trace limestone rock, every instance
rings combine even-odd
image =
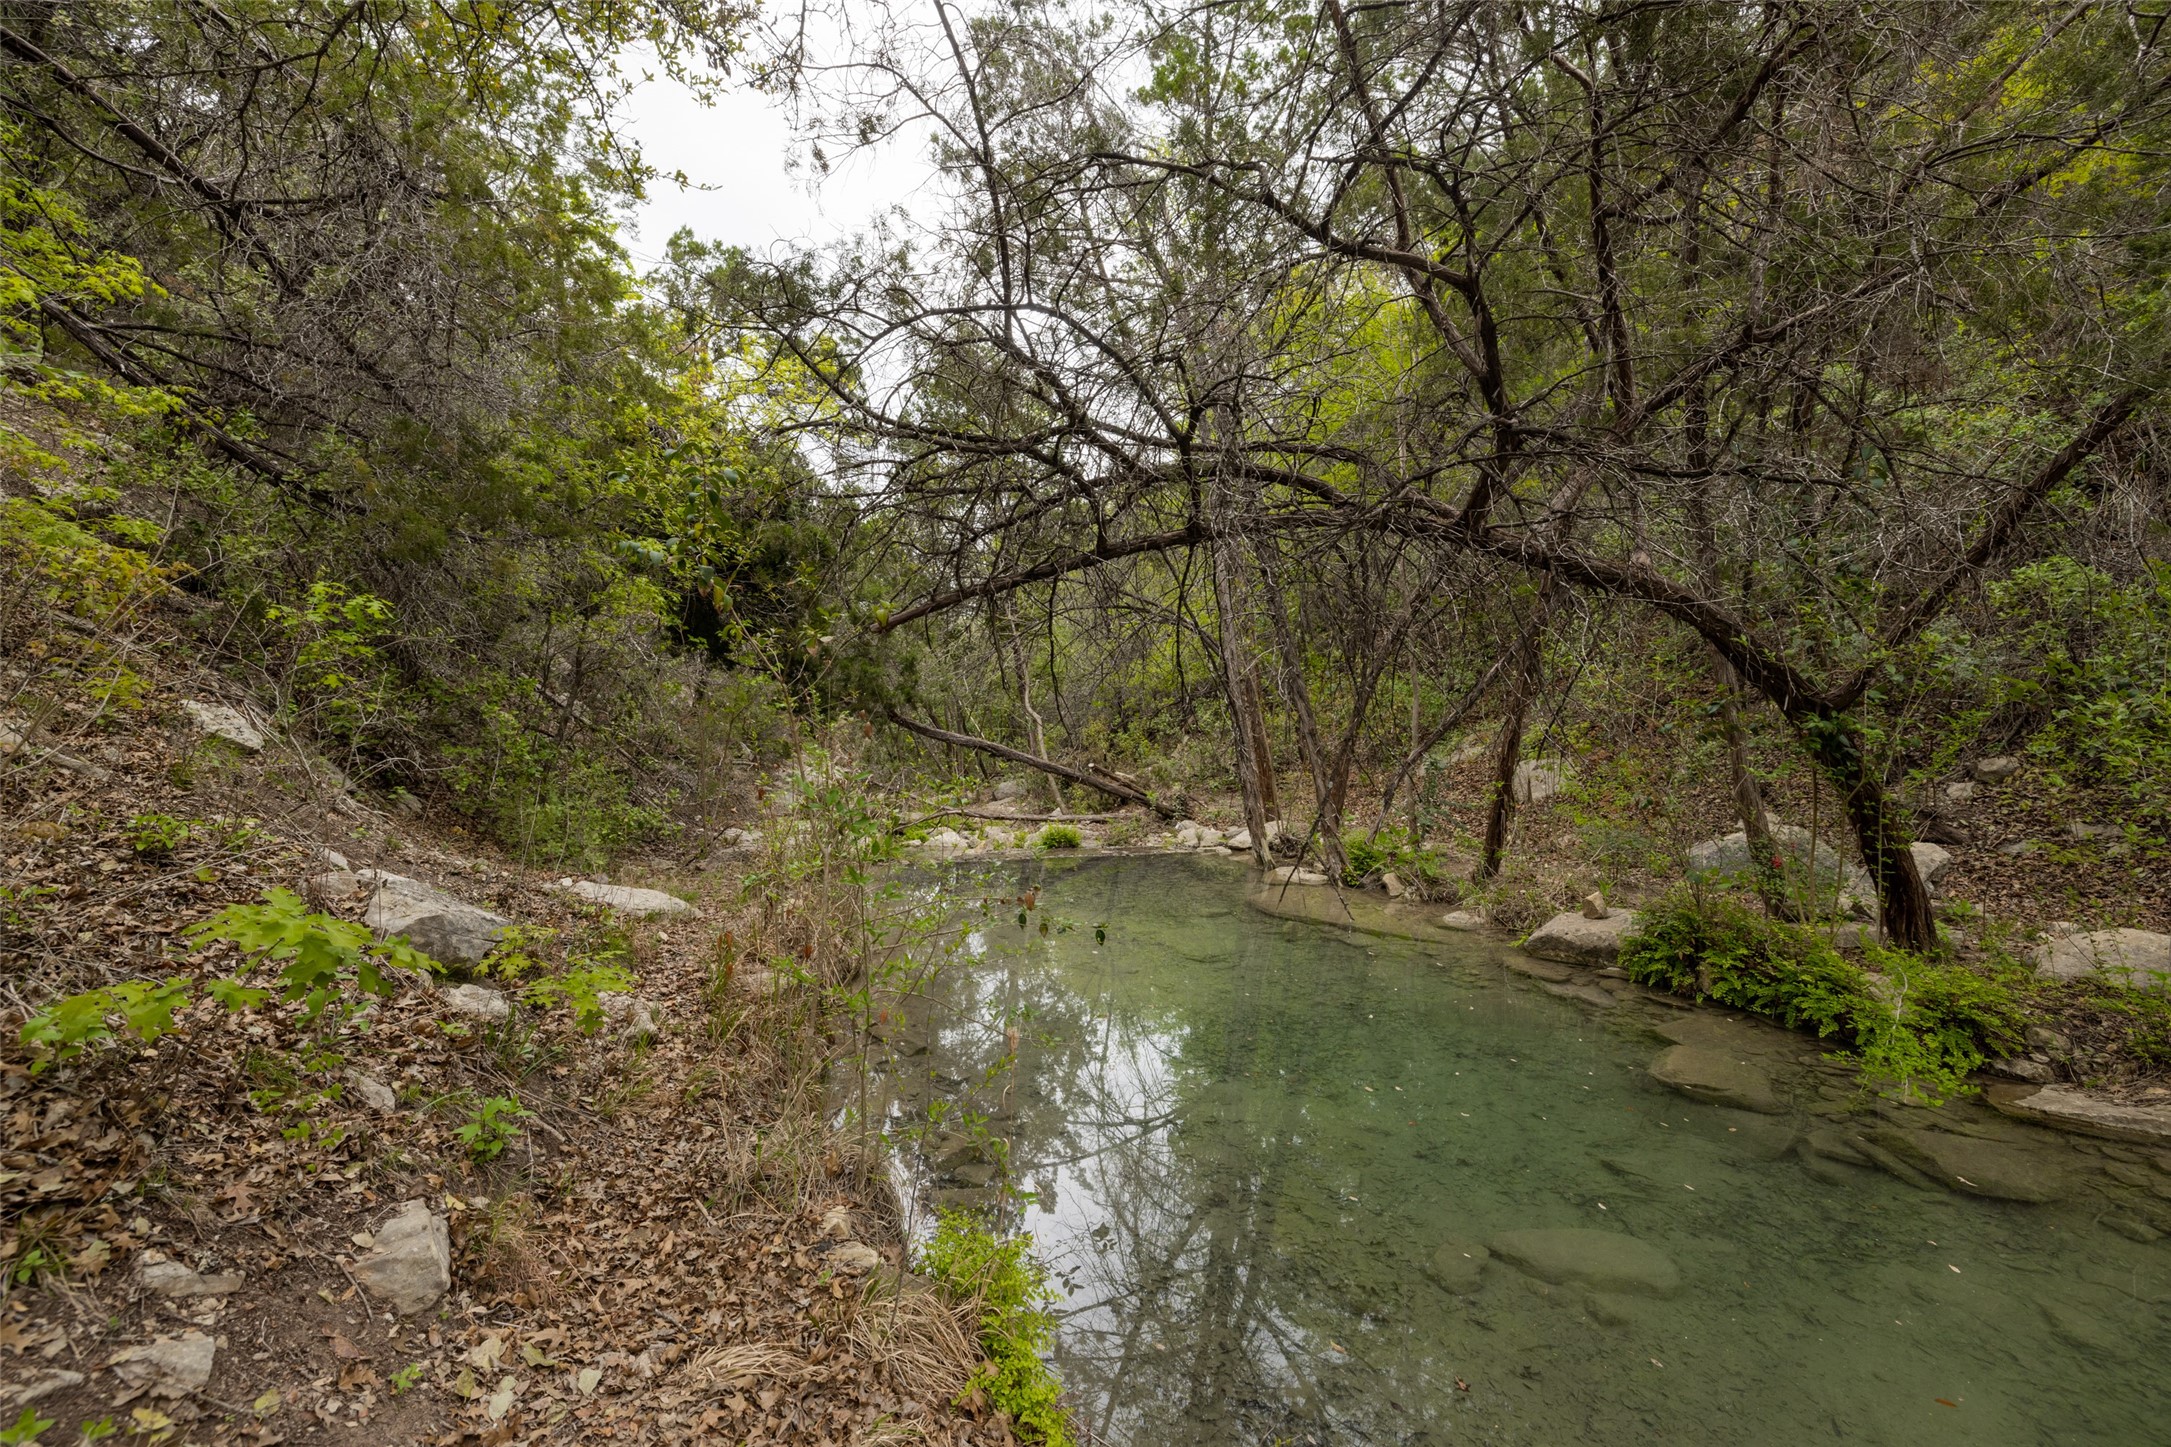
[[[262,751],[266,741],[261,726],[246,713],[229,705],[188,699],[182,703],[183,710],[203,733],[225,740],[248,752]]]
[[[1615,996],[1599,986],[1579,983],[1549,983],[1541,986],[1547,993],[1563,998],[1576,1000],[1601,1008],[1613,1008],[1618,1002]]]
[[[485,986],[474,984],[463,984],[444,991],[441,997],[447,1008],[457,1014],[492,1022],[501,1022],[510,1016],[510,1004],[502,992]]]
[[[364,912],[364,923],[380,936],[405,935],[416,948],[440,960],[478,963],[495,945],[513,921],[416,880],[374,869],[358,871],[358,879],[372,890]]]
[[[1452,930],[1470,932],[1481,930],[1486,926],[1483,916],[1469,911],[1453,911],[1443,916],[1440,921],[1441,927]]]
[[[1458,1239],[1443,1243],[1427,1261],[1427,1273],[1444,1289],[1453,1294],[1466,1295],[1476,1292],[1480,1285],[1484,1266],[1492,1254],[1486,1246],[1478,1242]]]
[[[1560,758],[1541,758],[1521,761],[1516,767],[1511,784],[1514,800],[1521,804],[1532,804],[1545,801],[1557,795],[1574,775],[1571,761]]]
[[[12,1397],[13,1404],[25,1407],[55,1392],[81,1385],[86,1379],[83,1373],[67,1369],[53,1368],[33,1373],[16,1388]]]
[[[999,782],[992,791],[991,798],[996,801],[1007,802],[1025,797],[1029,791],[1028,785],[1021,780],[1013,779],[1006,779]]]
[[[1943,791],[1946,800],[1957,803],[1963,803],[1972,799],[1977,787],[1976,783],[1970,780],[1947,783]]]
[[[663,891],[582,880],[561,880],[553,887],[592,903],[601,905],[620,913],[644,917],[681,915],[694,912],[694,906],[682,899]]]
[[[1975,780],[1984,783],[1998,783],[2016,776],[2021,768],[2021,762],[2016,756],[2000,755],[1977,760],[1970,764],[1969,769]]]
[[[304,895],[321,908],[333,907],[345,900],[361,887],[361,881],[355,872],[344,869],[332,869],[311,875],[304,885]]]
[[[1603,920],[1609,917],[1610,911],[1602,891],[1594,891],[1583,900],[1582,913],[1587,920]]]
[[[1911,1130],[1885,1126],[1869,1133],[1869,1140],[1946,1188],[1997,1199],[2036,1202],[2054,1200],[2068,1193],[2065,1178],[2041,1152],[2009,1144],[1935,1130]]]
[[[2129,1105],[2094,1097],[2074,1087],[2054,1084],[2037,1088],[1990,1086],[1985,1096],[1995,1108],[2017,1118],[2107,1138],[2136,1141],[2159,1146],[2171,1143],[2171,1107]]]
[[[1647,1243],[1621,1233],[1589,1229],[1572,1228],[1521,1230],[1501,1233],[1489,1243],[1493,1253],[1542,1280],[1555,1284],[1576,1283],[1601,1291],[1666,1297],[1679,1290],[1680,1278],[1677,1266],[1666,1254]]]
[[[368,1108],[382,1114],[389,1114],[398,1110],[397,1096],[393,1089],[374,1077],[358,1069],[348,1069],[342,1077],[345,1086]]]
[[[2044,1084],[2052,1083],[2056,1076],[2050,1065],[2024,1056],[2018,1056],[1990,1062],[1986,1068],[1992,1072],[2016,1080]]]
[[[1407,892],[1407,887],[1398,874],[1390,872],[1383,875],[1380,882],[1384,891],[1390,899],[1398,899]]]
[[[1297,866],[1281,866],[1268,871],[1265,882],[1271,885],[1282,885],[1286,884],[1316,886],[1328,883],[1328,877],[1322,872]]]
[[[1522,941],[1521,949],[1541,958],[1594,967],[1613,964],[1617,958],[1622,941],[1634,933],[1639,915],[1633,910],[1611,910],[1605,919],[1591,919],[1578,912],[1559,913]]]
[[[376,1246],[351,1267],[356,1281],[403,1316],[426,1312],[451,1288],[451,1257],[447,1219],[431,1212],[421,1198],[405,1202],[375,1235]]]
[[[230,1295],[245,1284],[243,1276],[229,1274],[205,1275],[154,1250],[142,1253],[135,1271],[136,1284],[147,1292],[170,1299]]]
[[[2097,977],[2136,988],[2163,991],[2171,987],[2171,935],[2127,928],[2060,934],[2037,948],[2034,954],[2038,976],[2068,980]]]
[[[1225,842],[1227,847],[1238,852],[1249,851],[1252,846],[1252,835],[1248,829],[1241,829],[1229,836]]]
[[[617,1027],[621,1037],[629,1042],[652,1039],[659,1033],[657,1019],[659,1008],[647,999],[627,992],[605,991],[598,994],[597,999],[607,1020]]]
[[[1738,1059],[1734,1052],[1708,1045],[1676,1045],[1661,1053],[1648,1071],[1656,1081],[1695,1098],[1766,1114],[1777,1114],[1785,1108],[1775,1094],[1770,1078],[1761,1068]]]
[[[827,1252],[823,1260],[830,1269],[842,1275],[863,1275],[880,1267],[884,1260],[880,1252],[865,1243],[849,1240],[840,1243]]]
[[[1876,899],[1875,885],[1865,869],[1843,856],[1829,832],[1815,839],[1807,828],[1775,822],[1770,827],[1771,838],[1788,872],[1813,878],[1818,891],[1826,895],[1850,895],[1869,900]],[[1729,879],[1749,872],[1753,866],[1746,831],[1737,830],[1730,834],[1706,840],[1690,847],[1688,861],[1690,875]]]
[[[1918,841],[1909,847],[1919,875],[1925,885],[1934,887],[1949,869],[1953,861],[1952,853],[1938,844]]]
[[[148,1344],[124,1349],[108,1363],[116,1375],[131,1386],[146,1389],[156,1396],[180,1396],[202,1389],[210,1380],[216,1349],[214,1340],[193,1330],[176,1338],[160,1338]]]

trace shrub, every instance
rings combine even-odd
[[[1435,856],[1419,847],[1420,841],[1406,831],[1390,828],[1366,837],[1345,837],[1342,844],[1349,864],[1342,883],[1354,887],[1376,872],[1392,871],[1412,881],[1428,884],[1436,882],[1441,871]]]
[[[1866,1081],[1884,1081],[1935,1100],[1971,1089],[1966,1078],[1993,1054],[2015,1047],[2023,1024],[2018,1003],[2005,986],[1957,964],[1881,949],[1868,950],[1859,965],[1809,930],[1771,920],[1733,901],[1697,901],[1682,895],[1647,911],[1636,934],[1624,942],[1619,962],[1633,980],[1648,986],[1741,1009],[1842,1042]]]
[[[1075,826],[1064,824],[1047,824],[1034,837],[1034,846],[1043,850],[1064,849],[1076,849],[1082,846],[1083,836]]]
[[[437,963],[402,940],[376,941],[364,927],[306,909],[292,892],[274,887],[256,904],[231,906],[186,932],[198,949],[219,941],[235,943],[261,961],[280,964],[278,990],[247,987],[236,977],[214,979],[203,985],[203,993],[230,1011],[256,1007],[277,993],[284,1002],[301,1002],[312,1020],[351,986],[365,993],[390,994],[386,968],[437,971]],[[178,1028],[174,1014],[194,999],[197,983],[185,977],[125,981],[56,999],[28,1017],[18,1037],[38,1055],[33,1071],[71,1059],[91,1044],[114,1037],[117,1028],[147,1043]]]
[[[479,1163],[494,1159],[521,1134],[521,1121],[532,1118],[533,1113],[525,1109],[516,1096],[491,1096],[480,1101],[454,1133],[472,1159]]]
[[[942,1213],[933,1237],[921,1250],[921,1269],[953,1297],[978,1301],[981,1345],[988,1359],[974,1380],[995,1407],[1008,1413],[1027,1439],[1052,1447],[1070,1447],[1074,1440],[1060,1399],[1061,1383],[1041,1357],[1053,1338],[1056,1323],[1047,1308],[1054,1298],[1044,1271],[1031,1254],[1031,1236],[1001,1237],[967,1214]]]

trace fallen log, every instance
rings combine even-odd
[[[1147,808],[1163,818],[1176,818],[1176,810],[1156,801],[1143,790],[1117,780],[1076,768],[989,740],[940,728],[905,716],[892,709],[885,713],[889,721],[911,733],[934,742],[975,750],[1008,760],[1095,790],[1112,797]]]

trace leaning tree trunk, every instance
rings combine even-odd
[[[1878,887],[1883,933],[1889,942],[1909,951],[1924,952],[1937,945],[1937,933],[1929,895],[1917,869],[1904,820],[1872,768],[1854,722],[1843,714],[1830,712],[1805,713],[1792,718],[1810,753],[1838,789],[1860,853]]]

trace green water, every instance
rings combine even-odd
[[[1056,1365],[1090,1438],[1125,1447],[1284,1443],[2149,1443],[2171,1441],[2171,1390],[2165,1383],[2171,1240],[2143,1245],[2102,1225],[2106,1212],[2149,1213],[2159,1172],[2147,1152],[2037,1131],[1970,1104],[1933,1123],[2039,1151],[2066,1198],[2046,1205],[1979,1199],[1820,1159],[1799,1145],[1804,1132],[1878,1121],[1848,1114],[1847,1077],[1778,1032],[1765,1060],[1796,1104],[1788,1116],[1760,1116],[1690,1101],[1648,1078],[1669,1008],[1633,998],[1610,1010],[1556,997],[1504,967],[1508,951],[1473,937],[1417,944],[1270,918],[1246,904],[1247,873],[1230,860],[1113,859],[958,869],[943,885],[960,902],[1042,885],[1041,910],[1075,926],[1041,935],[998,907],[975,929],[970,963],[944,974],[924,1004],[927,1050],[894,1063],[895,1111],[909,1123],[936,1101],[983,1111],[1009,1148],[1009,1179],[1035,1197],[1008,1218],[1032,1233],[1063,1294]],[[1490,1242],[1506,1231],[1560,1226],[1627,1233],[1672,1258],[1681,1284],[1667,1299],[1545,1283],[1496,1258],[1458,1295],[1428,1269],[1443,1244]],[[1020,1030],[1015,1066],[1003,1068],[1007,1028]],[[1932,1117],[1887,1107],[1914,1126]]]

